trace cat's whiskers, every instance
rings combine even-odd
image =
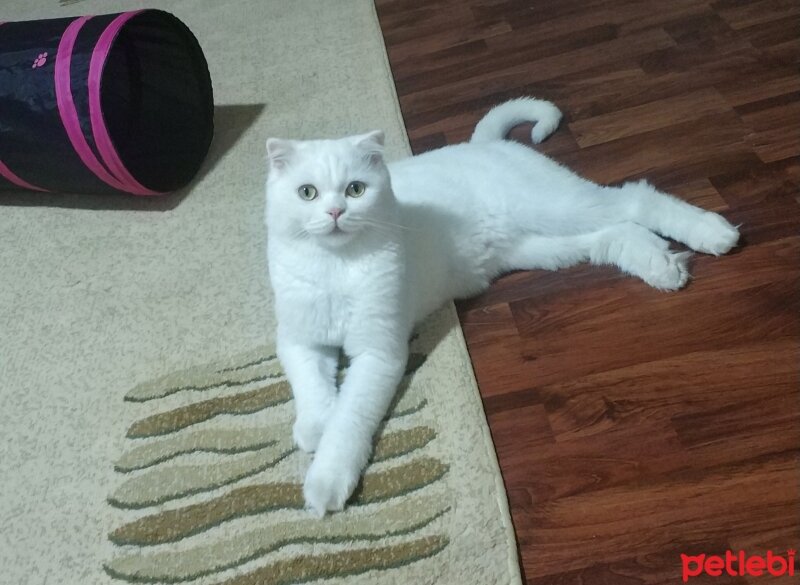
[[[369,227],[375,229],[380,232],[385,233],[396,233],[396,229],[392,227],[373,223],[369,221],[361,219],[351,218],[350,225],[355,228],[360,230]]]
[[[303,229],[307,234],[314,232],[322,231],[326,227],[329,225],[329,220],[324,220],[313,221],[306,224]]]
[[[420,230],[406,226],[372,218],[356,218],[366,225],[370,225],[374,227],[380,227],[392,229],[397,229],[409,231],[414,232],[419,232]]]
[[[301,227],[290,235],[294,239],[305,239],[309,237],[310,237],[310,235],[306,230],[306,229]]]

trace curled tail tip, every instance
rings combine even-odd
[[[516,125],[527,122],[534,122],[535,125],[531,133],[532,141],[537,144],[541,142],[546,138],[558,127],[562,115],[560,110],[551,102],[534,98],[519,98],[496,105],[477,123],[470,142],[482,142],[504,139],[509,131]]]
[[[558,107],[551,102],[544,100],[535,100],[531,100],[536,103],[531,105],[538,111],[538,116],[535,121],[536,122],[531,132],[531,138],[534,144],[539,144],[551,135],[558,127],[562,118],[562,113]]]
[[[554,132],[560,123],[561,116],[560,112],[557,118],[545,121],[546,120],[538,120],[531,131],[531,139],[534,144],[538,144],[542,142]]]

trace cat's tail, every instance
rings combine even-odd
[[[533,143],[538,144],[550,135],[557,127],[561,119],[561,112],[554,104],[548,101],[532,98],[520,98],[505,102],[492,108],[477,124],[470,140],[471,143],[486,142],[505,139],[506,135],[514,126],[527,122],[535,122],[531,135]]]

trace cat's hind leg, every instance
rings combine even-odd
[[[696,251],[716,255],[727,253],[739,240],[739,231],[719,214],[707,211],[658,190],[644,180],[625,184],[620,187],[608,188],[616,191],[626,209],[625,217],[662,235],[680,241]]]
[[[597,265],[614,264],[625,272],[640,278],[653,287],[662,290],[677,290],[685,285],[689,277],[687,264],[690,253],[676,253],[669,250],[668,242],[643,227],[632,222],[614,224],[594,232],[569,236],[546,236],[532,235],[524,236],[507,255],[506,268],[511,269],[540,269],[555,270],[587,261]]]
[[[589,261],[591,253],[597,237],[597,232],[570,236],[524,235],[506,255],[503,264],[504,270],[531,270],[535,269],[556,270]]]

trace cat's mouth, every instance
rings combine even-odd
[[[354,232],[344,229],[337,223],[326,233],[322,236],[326,240],[333,243],[337,243],[344,242],[354,235]]]
[[[330,231],[328,231],[327,235],[337,237],[348,235],[353,235],[353,229],[347,229],[342,226],[340,222],[335,222]]]
[[[336,238],[340,238],[344,236],[350,234],[342,229],[337,225],[336,225],[328,231],[323,237]]]
[[[321,243],[326,244],[338,245],[348,242],[355,234],[355,230],[349,229],[340,225],[338,222],[322,227],[316,227],[316,229],[307,229],[308,233],[316,237]]]

